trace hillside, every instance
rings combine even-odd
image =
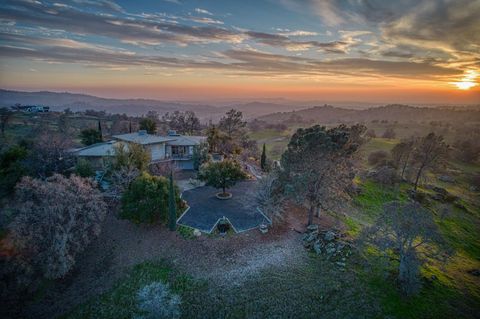
[[[334,106],[326,105],[290,112],[276,113],[260,117],[259,119],[271,123],[278,123],[286,121],[291,121],[292,117],[301,120],[306,121],[317,122],[326,124],[330,123],[349,122],[364,122],[378,120],[405,122],[436,121],[463,122],[470,122],[468,123],[480,122],[480,108],[437,108],[415,107],[404,105],[390,105],[360,110],[356,110],[333,107]]]

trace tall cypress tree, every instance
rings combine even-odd
[[[98,128],[100,139],[101,140],[103,140],[102,128],[100,120],[98,122]]]
[[[130,120],[129,125],[129,133],[132,133],[132,123]]]
[[[261,169],[265,171],[266,169],[266,146],[267,145],[263,144],[263,148],[261,156]]]
[[[168,211],[169,215],[168,220],[169,229],[172,231],[176,230],[176,209],[174,191],[173,177],[173,173],[171,171],[169,181],[169,204]]]

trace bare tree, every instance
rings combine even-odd
[[[237,136],[242,135],[247,124],[247,122],[243,120],[243,116],[242,112],[232,109],[226,113],[226,116],[222,117],[219,123],[219,129],[225,132],[228,136],[233,137]]]
[[[113,171],[109,180],[110,182],[110,186],[108,190],[109,195],[116,198],[120,198],[122,194],[126,191],[131,183],[140,175],[140,171],[136,167],[130,166],[123,166]]]
[[[446,145],[442,136],[435,135],[434,133],[430,133],[421,139],[417,144],[414,150],[413,155],[413,163],[416,167],[416,171],[414,183],[414,189],[416,192],[418,185],[419,181],[422,176],[425,172],[438,166],[445,158],[447,154],[448,150],[448,145]]]
[[[386,204],[382,213],[375,222],[373,226],[364,229],[359,239],[362,244],[372,245],[384,253],[386,257],[398,262],[398,281],[403,292],[408,295],[416,293],[421,288],[420,273],[420,267],[425,261],[425,257],[436,258],[442,258],[446,256],[448,251],[430,212],[423,209],[419,203],[413,202],[403,203],[396,201]]]
[[[391,152],[392,159],[394,164],[400,171],[400,177],[403,181],[407,167],[411,161],[412,154],[415,146],[416,142],[415,138],[411,137],[413,138],[403,140],[399,143],[395,145]]]
[[[17,216],[11,225],[9,235],[22,263],[28,265],[28,269],[41,277],[53,279],[64,277],[74,265],[76,257],[100,231],[100,223],[106,214],[106,207],[101,194],[90,180],[73,175],[69,178],[56,174],[46,180],[41,180],[24,177],[16,186],[16,200],[12,209]]]
[[[330,209],[349,197],[346,190],[351,184],[355,174],[355,156],[360,145],[363,140],[361,136],[365,130],[364,126],[358,125],[347,127],[343,125],[330,129],[316,125],[306,129],[298,129],[291,139],[286,150],[282,156],[281,162],[283,183],[285,184],[285,191],[287,195],[292,197],[298,202],[306,205],[309,211],[308,218],[308,225],[312,224],[314,212],[320,213],[320,209]]]
[[[267,175],[258,180],[255,194],[255,198],[256,202],[259,207],[272,221],[277,220],[282,218],[283,208],[283,196],[281,184],[278,176],[277,172],[273,171]]]
[[[162,117],[162,121],[167,122],[170,129],[174,130],[182,134],[192,135],[200,131],[201,128],[200,121],[193,111],[188,111],[182,112],[180,111],[176,111],[172,113],[167,113]]]
[[[37,137],[33,145],[33,149],[30,153],[31,155],[27,160],[29,166],[38,177],[45,178],[50,176],[55,173],[62,174],[74,166],[74,158],[69,150],[72,145],[72,141],[62,134],[56,133],[44,133]]]

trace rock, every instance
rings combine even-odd
[[[325,241],[330,241],[334,240],[336,236],[334,232],[330,231],[328,231],[324,236]]]
[[[435,187],[431,188],[437,193],[445,196],[446,194],[447,196],[448,192],[446,189],[439,187]]]
[[[323,244],[318,240],[314,243],[313,248],[314,250],[317,255],[320,255],[322,252],[322,248]]]
[[[318,225],[314,224],[310,224],[312,225],[307,226],[307,231],[312,232],[317,231],[318,233]]]
[[[480,269],[472,269],[468,271],[468,273],[474,276],[480,277],[478,276],[480,276]]]
[[[454,183],[455,181],[456,180],[452,177],[448,175],[442,175],[438,177],[439,180],[445,182],[450,183]]]
[[[337,251],[340,252],[342,251],[345,246],[343,243],[338,243],[337,247],[336,248]]]
[[[341,267],[345,267],[346,265],[346,263],[342,262],[336,262],[337,265]]]
[[[325,247],[326,253],[329,255],[331,255],[335,253],[336,251],[335,244],[331,242],[332,243],[327,244]]]
[[[200,237],[201,235],[201,231],[197,230],[199,229],[194,229],[193,234],[195,237]]]
[[[316,240],[318,236],[318,232],[313,232],[305,234],[304,238],[303,239],[305,242],[310,243]]]

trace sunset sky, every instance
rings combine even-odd
[[[389,103],[480,103],[480,0],[424,1],[341,0],[201,1],[173,0],[141,1],[109,1],[75,0],[68,1],[2,0],[0,6],[0,87],[6,89],[67,91],[122,98],[133,97],[184,100],[204,100],[226,98],[242,98],[246,99],[280,97],[299,100],[315,99],[327,102],[346,101]]]

